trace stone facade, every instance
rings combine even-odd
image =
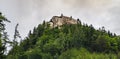
[[[81,22],[77,20],[72,18],[73,17],[69,17],[61,15],[62,16],[53,16],[49,23],[50,25],[50,27],[55,28],[55,27],[59,27],[65,24],[77,24]]]

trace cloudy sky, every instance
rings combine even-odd
[[[66,16],[73,16],[73,18],[77,19],[77,18],[81,19],[82,22],[89,24],[93,24],[94,27],[97,28],[104,26],[107,30],[111,30],[110,31],[119,35],[120,35],[120,24],[119,26],[120,20],[120,0],[0,0],[0,10],[11,22],[6,25],[8,33],[12,39],[13,36],[12,36],[14,32],[14,28],[17,23],[19,23],[19,27],[18,30],[19,30],[22,37],[24,38],[28,33],[30,29],[31,31],[34,27],[43,22],[43,20],[49,21],[52,17],[52,16],[56,15],[60,15],[62,13]]]

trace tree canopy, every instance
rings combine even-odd
[[[10,38],[7,38],[7,32],[3,31],[5,30],[5,26],[4,22],[6,21],[9,22],[0,12],[0,59],[119,59],[120,57],[120,36],[118,36],[114,33],[105,30],[105,27],[103,27],[99,29],[95,29],[92,24],[90,25],[86,24],[82,24],[81,22],[78,18],[78,22],[80,22],[81,23],[75,24],[65,24],[61,26],[61,28],[56,27],[54,28],[50,28],[49,23],[46,23],[44,20],[43,24],[40,24],[36,27],[34,27],[33,31],[30,30],[27,37],[26,38],[21,40],[20,44],[19,45],[16,39],[19,38],[21,38],[19,32],[17,28],[18,26],[18,24],[16,25],[15,30],[14,38],[12,42],[8,40]],[[12,43],[12,48],[7,55],[4,54],[6,50],[6,44],[7,42]],[[61,16],[63,16],[62,14]]]

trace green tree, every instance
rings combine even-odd
[[[5,32],[5,26],[4,22],[10,22],[10,21],[6,19],[7,18],[3,16],[1,12],[0,13],[0,58],[3,58],[4,56],[5,51],[6,47],[6,42],[7,44],[6,40],[7,42],[7,32]],[[3,35],[4,33],[5,35],[6,36]]]

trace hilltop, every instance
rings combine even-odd
[[[63,14],[60,15],[62,16],[53,16],[51,20],[49,21],[51,22],[47,22],[50,24],[50,27],[55,28],[55,27],[59,27],[65,24],[80,24],[81,22],[78,18],[77,20],[73,18],[72,19],[72,15],[71,17],[63,16]]]
[[[91,25],[84,24],[80,24],[83,23],[78,19],[74,19],[74,18],[61,15],[62,16],[53,16],[50,20],[49,22],[43,22],[43,24],[39,24],[38,26],[33,29],[33,32],[29,31],[29,33],[27,37],[22,41],[21,40],[20,45],[16,45],[10,50],[9,54],[8,54],[6,59],[119,59],[120,57],[120,37],[115,34],[111,33],[110,31],[106,31],[104,27],[103,27],[99,29],[98,30],[93,27],[91,23]],[[59,28],[60,26],[60,30]]]

